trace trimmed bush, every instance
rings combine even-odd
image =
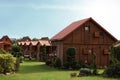
[[[86,76],[91,75],[91,70],[88,68],[81,68],[80,71],[79,75],[82,75],[80,76],[85,75]]]
[[[55,60],[54,65],[55,68],[61,68],[61,62],[60,58],[57,57]]]
[[[76,53],[76,49],[72,47],[70,47],[69,49],[68,47],[66,54],[69,56],[74,57]]]
[[[10,54],[0,54],[0,73],[2,73],[6,74],[6,73],[15,71],[15,68],[16,58],[15,58]]]
[[[66,60],[63,66],[67,69],[72,69],[70,68],[75,69],[77,62],[75,61],[76,49],[73,47],[71,47],[67,49],[66,54]]]
[[[104,72],[104,76],[109,77],[113,77],[117,78],[120,77],[120,63],[116,63],[118,64],[113,64],[109,66],[108,65],[108,69],[107,67]]]

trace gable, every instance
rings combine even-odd
[[[84,19],[79,21],[74,22],[61,31],[57,34],[51,38],[51,41],[57,40],[61,40],[67,36],[68,35],[75,30],[81,25],[85,23],[86,21],[90,19],[91,18],[86,18],[88,19]]]
[[[101,26],[95,21],[91,18],[86,18],[88,19],[84,19],[79,21],[74,22],[60,32],[58,34],[51,38],[51,41],[60,40],[62,40],[66,38],[67,36],[72,34],[75,33],[76,30],[80,30],[78,29],[83,26],[85,27],[86,25],[89,26],[90,26],[89,22],[92,22],[91,26],[92,24],[96,25],[96,29],[99,28],[98,31],[99,29],[102,30],[104,32],[111,38],[115,41],[117,41],[117,39],[113,36]],[[84,36],[84,33],[82,33],[78,32],[79,35],[79,33],[83,35],[80,36]],[[90,37],[89,35],[88,37]],[[92,29],[92,28],[91,27],[91,29]],[[73,35],[73,37],[74,37],[74,36]],[[86,39],[87,39],[87,38],[86,37]]]
[[[5,43],[12,44],[12,42],[8,36],[3,36],[1,39],[1,41]]]
[[[95,21],[90,20],[88,21],[82,25],[80,26],[75,30],[68,35],[63,39],[64,43],[71,43],[82,44],[82,43],[86,44],[90,43],[88,44],[99,44],[97,43],[101,44],[106,43],[110,43],[110,44],[115,42],[118,40],[115,38],[109,33],[99,25],[94,22]],[[86,31],[86,27],[88,27],[87,29]]]

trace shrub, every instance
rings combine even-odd
[[[24,57],[22,56],[19,57],[20,61],[18,62],[23,63],[24,59]]]
[[[81,67],[80,72],[79,74],[82,75],[88,75],[86,76],[91,75],[91,70],[88,68],[82,68]]]
[[[4,51],[6,50],[0,49],[0,54],[8,54],[8,52]]]
[[[74,57],[76,53],[76,49],[72,47],[70,47],[69,49],[68,47],[66,54],[69,56]]]
[[[45,57],[47,53],[46,50],[46,45],[43,45],[42,48],[41,57],[42,55],[42,61],[45,61],[47,59]]]
[[[78,64],[77,62],[76,67],[77,70],[81,68],[79,62]]]
[[[93,75],[97,75],[98,74],[96,61],[96,55],[97,54],[93,53]]]
[[[75,60],[76,49],[72,47],[71,47],[67,49],[66,54],[66,60],[63,66],[65,66],[63,67],[70,69],[68,68],[73,68],[71,69],[75,68],[76,63]]]
[[[70,63],[69,62],[65,62],[63,65],[65,69],[69,69]]]
[[[50,60],[46,60],[46,65],[50,65],[52,62]]]
[[[120,47],[111,47],[110,51],[111,53],[112,63],[115,63],[120,62]]]
[[[104,76],[109,77],[116,77],[114,78],[120,77],[120,63],[116,63],[118,64],[110,64],[112,65],[108,66],[108,68],[106,68],[104,72]]]
[[[74,69],[76,69],[77,65],[77,62],[75,61],[74,60],[71,64],[71,68]]]
[[[2,73],[7,74],[5,73],[15,71],[15,68],[16,58],[15,58],[10,54],[0,54],[0,73]]]
[[[16,72],[19,71],[20,63],[20,58],[16,58],[15,66],[15,70]]]
[[[111,47],[110,52],[111,50],[111,57],[112,61],[111,65],[108,66],[108,68],[106,68],[104,72],[104,76],[111,77],[120,77],[120,47]]]
[[[57,57],[55,60],[54,65],[55,68],[60,68],[61,66],[61,62],[60,58]]]

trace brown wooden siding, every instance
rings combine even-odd
[[[60,41],[59,40],[57,41],[52,41],[52,44],[54,44],[54,46],[57,46],[58,53],[56,54],[59,54],[60,58],[64,61],[66,60],[66,52],[67,48],[71,47],[75,47],[76,49],[76,57],[77,61],[81,60],[85,62],[87,61],[87,62],[92,64],[93,60],[93,55],[91,54],[95,53],[96,54],[96,58],[97,66],[103,66],[101,67],[107,66],[110,62],[110,58],[109,54],[104,54],[105,52],[104,50],[109,48],[113,43],[117,41],[118,40],[116,40],[106,31],[94,22],[94,21],[91,20],[83,24],[64,38]],[[90,30],[85,30],[86,25],[89,29]],[[85,53],[86,52],[88,52],[88,54],[84,54],[84,50],[86,49]],[[62,43],[62,47],[61,45],[60,43]],[[64,50],[61,52],[59,51]],[[63,55],[61,53],[63,52]],[[62,55],[63,56],[63,60],[62,57]]]

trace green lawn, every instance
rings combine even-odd
[[[45,65],[44,63],[40,62],[31,61],[27,61],[27,62],[22,63],[20,69],[20,71],[18,73],[10,75],[4,76],[0,76],[0,80],[117,80],[119,79],[104,78],[99,76],[95,76],[81,77],[72,78],[70,77],[70,73],[77,72],[75,73],[79,74],[79,71],[68,71],[58,70]]]

